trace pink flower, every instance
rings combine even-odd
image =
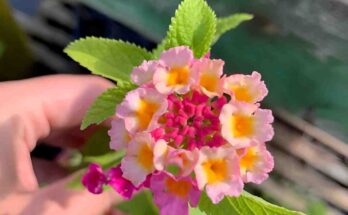
[[[268,91],[263,81],[261,81],[261,76],[258,72],[254,72],[250,75],[237,74],[233,75],[232,75],[224,79],[224,91],[227,93],[231,94],[235,100],[240,101],[251,103],[255,103],[260,101],[267,95]]]
[[[271,172],[274,166],[273,156],[268,152],[266,148],[265,143],[253,143],[251,147],[244,148],[239,152],[240,156],[240,162],[239,160],[241,173],[244,183],[252,182],[257,184],[261,183],[268,178],[268,173]]]
[[[267,89],[259,73],[254,72],[250,75],[235,74],[227,77],[223,75],[224,60],[210,59],[210,53],[199,59],[194,59],[193,53],[187,46],[180,46],[164,51],[158,60],[145,61],[133,70],[131,76],[133,82],[139,85],[139,88],[129,92],[116,111],[116,119],[112,121],[112,127],[108,133],[111,138],[110,147],[115,150],[126,149],[126,155],[122,160],[120,166],[110,169],[107,174],[107,179],[100,168],[94,167],[89,171],[84,182],[92,192],[101,192],[102,186],[106,183],[127,199],[131,198],[134,192],[143,187],[149,187],[153,194],[155,203],[159,207],[161,215],[184,214],[188,215],[189,203],[193,208],[197,205],[201,192],[205,191],[213,203],[217,204],[226,196],[239,196],[246,182],[260,183],[266,179],[273,166],[273,159],[270,153],[266,150],[265,142],[271,140],[274,133],[272,125],[273,119],[271,110],[260,109],[260,102],[267,94]]]
[[[103,185],[105,185],[107,181],[102,169],[98,164],[92,163],[90,164],[89,164],[87,172],[84,174],[81,181],[82,183],[91,193],[98,194],[102,193],[103,189]]]
[[[198,88],[199,89],[206,95],[210,97],[223,95],[222,94],[222,80],[219,78],[221,77],[223,73],[223,69],[224,61],[220,60],[213,60],[205,58],[200,59],[194,62],[192,67],[192,71],[194,75],[194,79],[198,81],[197,82],[196,84]]]
[[[232,147],[222,147],[214,148],[204,147],[200,149],[200,155],[199,160],[195,168],[195,173],[198,186],[200,190],[206,189],[207,194],[214,204],[216,204],[222,200],[226,196],[239,196],[243,189],[243,182],[240,175],[239,163],[239,159],[235,151]]]
[[[161,93],[165,94],[169,94],[173,92],[180,94],[184,94],[188,92],[194,80],[193,79],[191,69],[191,64],[193,60],[193,54],[191,50],[187,47],[183,46],[173,48],[169,49],[161,54],[160,58],[160,62],[163,63],[164,67],[163,69],[157,69],[154,74],[153,82],[157,90]]]
[[[155,170],[154,165],[154,150],[153,152],[155,141],[149,133],[142,132],[144,133],[137,133],[131,141],[128,146],[126,155],[121,162],[121,168],[123,172],[123,177],[127,179],[132,182],[136,186],[138,186],[145,181],[146,177],[150,174]]]
[[[271,124],[273,122],[273,118],[271,110],[258,109],[258,105],[241,102],[237,102],[231,101],[231,102],[223,106],[222,110],[219,117],[221,125],[221,133],[224,138],[233,146],[237,148],[241,148],[246,147],[250,145],[251,141],[264,142],[271,140],[274,134],[274,130]]]
[[[165,112],[167,108],[167,104],[166,97],[158,92],[152,88],[139,88],[129,92],[124,100],[117,108],[116,113],[118,117],[124,119],[126,128],[132,135],[136,132],[143,131],[148,131],[153,129],[156,127],[159,116]]]
[[[136,191],[140,188],[135,187],[131,182],[123,177],[122,174],[123,173],[120,167],[120,165],[117,165],[119,166],[110,169],[107,174],[107,184],[109,185],[118,193],[123,197],[126,199],[130,199],[135,191]]]
[[[179,180],[175,179],[172,175],[165,173],[158,173],[160,174],[153,175],[151,181],[151,189],[154,195],[154,202],[159,208],[161,215],[178,215],[176,214],[185,215],[189,214],[188,202],[193,207],[197,206],[201,192],[197,188],[194,182],[191,177],[186,177]]]
[[[166,142],[162,140],[156,142],[154,149],[154,164],[156,169],[160,171],[167,171],[167,167],[175,167],[180,170],[174,175],[178,178],[186,177],[191,174],[198,160],[199,152],[196,148],[191,151],[183,149],[176,149],[172,147],[168,146]]]

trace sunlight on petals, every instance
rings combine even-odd
[[[121,168],[123,172],[123,177],[127,179],[132,182],[135,186],[139,186],[143,182],[145,181],[147,175],[148,175],[154,171],[154,166],[153,161],[154,157],[154,153],[153,149],[155,144],[153,139],[150,134],[146,133],[137,133],[132,140],[128,145],[127,152],[125,157],[121,163]]]
[[[272,139],[274,133],[273,128],[271,124],[273,120],[272,112],[269,110],[259,109],[257,105],[241,102],[231,102],[225,105],[224,105],[220,114],[221,132],[223,137],[233,146],[237,148],[241,148],[249,146],[252,141],[266,142]]]
[[[210,97],[217,96],[221,95],[222,91],[222,80],[219,78],[222,76],[223,72],[224,61],[220,60],[213,60],[205,58],[195,61],[192,67],[192,70],[194,74],[194,78],[197,82],[197,87],[206,95]]]
[[[243,189],[243,182],[240,175],[239,163],[239,159],[235,151],[232,147],[224,147],[214,148],[204,147],[200,149],[200,155],[199,160],[195,168],[195,173],[199,189],[202,190],[205,186],[207,194],[214,204],[218,203],[222,200],[224,196],[238,196]]]
[[[125,99],[117,108],[116,113],[118,117],[124,119],[126,128],[131,134],[136,132],[143,131],[147,131],[153,129],[157,125],[157,121],[160,115],[164,113],[167,108],[167,104],[166,97],[158,92],[154,89],[150,88],[139,88],[128,93]]]
[[[261,80],[261,76],[258,72],[254,72],[250,75],[237,74],[231,75],[229,76],[224,79],[224,85],[223,83],[224,92],[230,94],[235,100],[250,103],[254,103],[262,101],[262,100],[268,93],[265,83]]]

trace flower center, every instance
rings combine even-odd
[[[150,144],[142,144],[141,148],[140,148],[137,160],[145,169],[150,170],[152,169],[153,165],[153,152],[149,145]]]
[[[250,136],[253,132],[253,130],[254,120],[252,116],[236,115],[235,114],[232,118],[231,123],[232,132],[234,137],[238,138]]]
[[[200,148],[205,146],[217,147],[225,143],[219,132],[220,128],[219,114],[221,110],[221,106],[226,103],[226,99],[218,99],[211,101],[209,97],[194,90],[193,92],[180,96],[174,94],[168,95],[168,111],[160,117],[159,123],[164,132],[162,136],[158,136],[158,138],[162,138],[167,141],[170,145],[174,147],[187,149]]]
[[[166,181],[166,186],[169,192],[174,194],[178,196],[183,198],[187,197],[188,193],[190,190],[192,186],[190,182],[186,181],[175,181],[174,179],[170,178],[169,177]]]
[[[200,85],[206,89],[207,90],[211,92],[215,92],[217,89],[219,80],[215,75],[209,74],[205,74],[203,73],[200,78]]]
[[[158,110],[159,106],[158,104],[150,101],[142,100],[141,99],[138,110],[136,114],[139,121],[139,126],[141,130],[143,130],[147,128],[155,112]]]
[[[232,90],[237,101],[238,99],[238,101],[251,102],[252,100],[252,96],[251,96],[249,91],[247,87],[241,86],[234,86],[236,87],[232,87]]]
[[[252,170],[256,161],[257,161],[258,157],[256,152],[254,148],[252,147],[246,149],[247,151],[245,155],[240,159],[240,167],[243,172],[247,171],[248,170]]]
[[[209,184],[213,184],[225,180],[227,176],[227,165],[225,160],[221,159],[212,159],[203,163],[203,167],[205,174],[206,172],[207,182]]]
[[[175,68],[172,68],[169,72],[167,80],[167,84],[170,86],[180,85],[184,85],[188,84],[189,78],[189,71],[188,67],[179,67]]]

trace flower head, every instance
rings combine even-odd
[[[272,126],[273,118],[271,110],[261,109],[259,102],[267,95],[267,89],[259,73],[254,72],[250,75],[237,74],[229,76],[223,76],[224,61],[210,58],[210,54],[196,60],[188,47],[182,46],[169,49],[163,52],[158,60],[145,61],[133,70],[130,78],[140,87],[129,92],[118,107],[109,134],[111,138],[110,147],[115,150],[126,149],[126,154],[118,167],[110,169],[105,176],[101,169],[94,167],[88,172],[84,183],[92,192],[99,193],[103,185],[107,184],[111,186],[119,193],[126,198],[130,198],[134,192],[142,187],[149,187],[153,193],[155,203],[159,207],[161,215],[182,214],[188,214],[188,206],[196,207],[201,192],[205,191],[214,204],[218,203],[226,196],[238,196],[242,191],[245,183],[260,183],[266,179],[273,166],[273,161],[272,157],[265,147],[265,142],[271,140],[274,132]]]

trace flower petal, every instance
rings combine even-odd
[[[231,101],[231,102],[223,106],[222,110],[219,117],[221,125],[221,134],[230,144],[236,148],[242,148],[246,147],[250,145],[251,141],[263,142],[268,141],[272,139],[274,133],[273,128],[271,124],[273,120],[272,112],[269,110],[259,109],[257,104],[251,104],[243,102],[237,102]]]
[[[195,168],[195,173],[199,189],[202,190],[206,187],[207,194],[214,204],[215,204],[222,200],[224,196],[238,196],[243,189],[243,182],[240,175],[240,171],[239,166],[238,157],[235,151],[232,147],[224,147],[214,148],[204,147],[200,149],[200,155],[199,160]]]
[[[153,79],[153,75],[156,70],[162,68],[164,68],[163,67],[160,62],[161,61],[156,61],[152,60],[150,61],[145,61],[139,66],[134,69],[131,74],[131,78],[134,83],[140,86],[141,85],[151,83]]]
[[[81,181],[82,183],[91,193],[98,194],[102,193],[103,189],[103,185],[107,184],[106,183],[106,178],[100,165],[94,163],[90,163],[88,167],[88,171],[84,174]]]
[[[223,73],[223,69],[224,61],[220,60],[213,60],[205,58],[201,59],[194,62],[192,67],[192,71],[194,75],[194,80],[198,81],[197,82],[197,87],[205,94],[210,97],[222,95],[222,79],[220,79]]]
[[[149,131],[153,129],[157,126],[157,121],[160,115],[161,115],[166,111],[168,104],[165,96],[161,94],[153,88],[139,88],[130,92],[129,92],[124,100],[117,108],[116,112],[117,116],[125,120],[125,126],[128,131],[132,134],[136,132],[143,131]]]
[[[128,132],[125,127],[125,123],[123,119],[117,118],[118,119],[114,119],[111,123],[111,128],[108,132],[108,134],[110,137],[110,148],[114,150],[120,150],[126,148],[131,138]]]
[[[274,166],[273,156],[268,152],[266,148],[265,143],[253,143],[251,147],[245,148],[245,152],[240,157],[240,167],[242,178],[245,183],[252,182],[257,184],[261,183],[268,178],[268,173],[271,172]]]
[[[232,75],[224,79],[224,90],[226,93],[230,93],[235,100],[240,101],[251,103],[255,103],[261,101],[268,93],[268,91],[265,84],[261,79],[261,75],[257,72],[254,71],[251,75],[247,75],[239,74]]]
[[[119,164],[119,166],[110,169],[107,174],[107,178],[108,180],[107,184],[109,185],[118,193],[123,197],[126,199],[130,199],[132,196],[134,192],[138,190],[130,181],[122,177],[122,171]]]
[[[193,54],[189,47],[181,46],[170,49],[165,52],[161,53],[160,61],[164,64],[165,68],[156,70],[154,74],[153,82],[156,88],[160,93],[167,94],[174,92],[181,94],[184,94],[188,92],[193,82],[191,68],[191,64],[193,60]]]
[[[191,177],[183,178],[179,180],[175,179],[172,175],[162,172],[155,175],[154,174],[151,180],[151,189],[154,195],[154,200],[155,204],[159,207],[161,215],[165,214],[166,215],[170,215],[179,214],[188,215],[188,202],[192,200],[195,204],[198,200],[200,195],[200,191],[193,185]]]
[[[154,166],[153,162],[154,158],[154,154],[153,150],[154,146],[154,140],[150,134],[145,132],[136,134],[128,146],[126,155],[121,162],[121,168],[123,172],[123,177],[131,181],[135,186],[139,186],[143,182],[144,182],[147,176],[154,171]]]

